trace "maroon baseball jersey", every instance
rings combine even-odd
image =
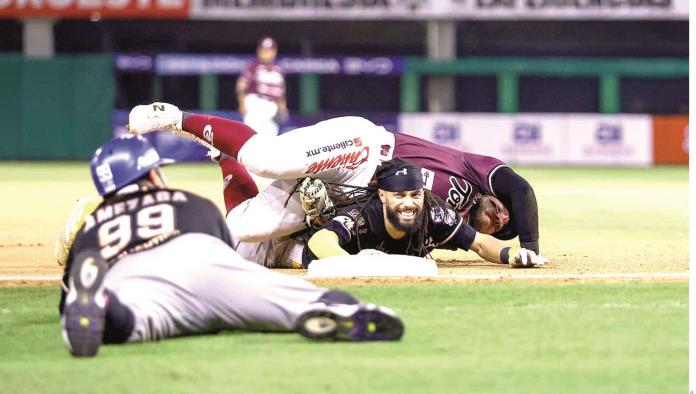
[[[252,61],[245,67],[239,78],[245,80],[249,83],[247,94],[256,94],[273,101],[277,101],[284,97],[285,93],[285,84],[284,75],[281,67],[275,64],[262,64],[257,61]]]
[[[423,168],[425,188],[442,198],[466,218],[470,209],[480,195],[495,195],[492,190],[491,179],[497,169],[508,166],[503,162],[495,158],[460,151],[402,133],[395,133],[395,147],[393,157],[398,157],[412,161]]]

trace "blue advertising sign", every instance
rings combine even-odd
[[[153,71],[157,74],[162,76],[217,74],[224,75],[235,75],[240,73],[248,62],[255,58],[250,55],[210,55],[188,54],[159,54],[154,57],[140,54],[115,54],[114,59],[114,67],[121,72],[142,72]],[[350,75],[401,75],[405,68],[405,59],[400,57],[303,57],[279,56],[277,62],[288,75],[299,74]]]

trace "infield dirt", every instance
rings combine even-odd
[[[542,254],[551,259],[551,263],[542,269],[516,270],[483,261],[471,252],[436,251],[433,256],[438,259],[441,275],[474,275],[487,274],[514,275],[544,274],[683,273],[688,273],[688,171],[686,167],[660,167],[641,169],[567,168],[516,168],[534,187],[539,205]],[[54,256],[54,240],[75,202],[81,197],[94,195],[87,163],[21,163],[5,162],[0,165],[1,200],[3,208],[3,219],[0,223],[0,280],[0,286],[22,283],[35,284],[27,278],[37,276],[56,278],[62,274],[62,268],[56,264]],[[198,192],[214,201],[222,208],[219,170],[213,164],[191,164],[166,168],[165,173],[171,186]],[[283,271],[287,273],[302,275],[304,270]],[[375,280],[351,280],[350,284]],[[26,278],[7,281],[9,277]],[[458,279],[442,278],[447,281]]]

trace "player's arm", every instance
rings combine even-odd
[[[317,259],[351,254],[344,248],[356,234],[355,232],[353,219],[348,216],[339,214],[327,223],[322,226],[322,229],[313,234],[309,239],[303,251],[302,260],[302,264],[306,269],[310,262]]]
[[[250,70],[247,66],[243,71],[237,79],[236,84],[235,90],[239,107],[239,111],[242,116],[247,112],[245,106],[244,99],[247,93],[250,84],[250,80],[252,75]]]
[[[494,174],[491,182],[492,190],[498,198],[510,201],[511,205],[510,209],[515,222],[514,232],[519,236],[520,246],[533,251],[539,253],[538,207],[534,191],[529,183],[522,177],[508,167],[501,167]]]
[[[438,235],[442,234],[443,239],[440,244],[440,246],[451,249],[455,249],[472,250],[485,260],[495,263],[502,264],[507,264],[514,268],[543,266],[548,260],[541,256],[539,256],[533,251],[522,248],[513,248],[509,247],[502,241],[492,236],[475,231],[472,227],[459,218],[453,210],[448,208],[444,211],[443,218],[439,223],[433,223],[431,231]],[[456,216],[459,220],[455,222],[447,219]]]
[[[344,255],[348,255],[349,253],[341,247],[338,234],[333,231],[326,229],[321,229],[308,240],[307,247],[317,259]]]
[[[503,242],[489,235],[477,232],[473,241],[471,244],[470,249],[486,260],[491,262],[509,265],[514,268],[529,268],[542,266],[549,261],[545,257],[538,255],[533,251],[522,248],[506,246]]]

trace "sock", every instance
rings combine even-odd
[[[242,123],[224,118],[207,115],[184,113],[183,120],[183,130],[192,134],[210,143],[216,148],[221,151],[236,158],[241,148],[252,136],[256,135],[255,131]]]
[[[123,343],[127,341],[130,336],[135,324],[135,320],[133,312],[126,306],[122,304],[116,295],[112,292],[105,290],[108,298],[103,339],[103,343]]]
[[[245,167],[234,159],[230,158],[219,161],[224,183],[223,194],[226,209],[228,213],[234,208],[243,202],[257,195],[258,193],[258,188],[256,184]]]
[[[342,304],[353,305],[361,303],[357,298],[350,293],[340,290],[330,290],[321,295],[321,297],[317,300],[326,304]]]

